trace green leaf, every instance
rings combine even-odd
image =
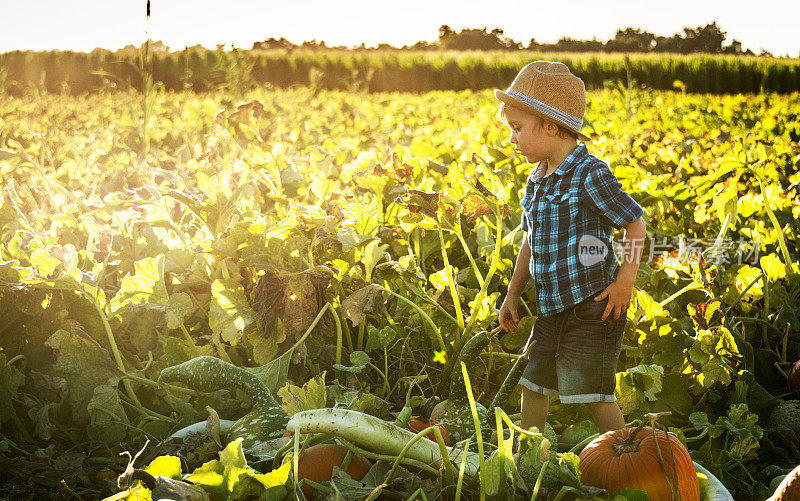
[[[56,362],[54,366],[54,371],[56,375],[65,379],[66,383],[66,391],[64,397],[69,403],[72,411],[72,419],[79,423],[85,423],[88,419],[87,405],[93,397],[95,388],[107,382],[113,375],[107,364],[107,358],[101,351],[100,347],[90,341],[85,337],[59,329],[45,343],[56,351]]]
[[[7,364],[5,354],[0,354],[0,425],[11,419],[14,412],[12,401],[18,390],[25,382],[25,376],[12,365]]]
[[[493,292],[482,299],[480,304],[476,309],[475,301],[469,301],[469,307],[471,312],[470,317],[475,316],[478,321],[484,321],[492,317],[496,316],[498,311],[496,307],[497,300],[500,296],[501,292]]]
[[[559,446],[566,448],[570,448],[591,436],[599,432],[594,420],[586,419],[568,426],[563,432],[559,440]]]
[[[212,297],[209,312],[209,324],[214,335],[224,341],[235,345],[244,333],[245,328],[256,321],[257,315],[251,308],[245,295],[242,285],[231,279],[217,279],[212,284]]]
[[[368,354],[362,351],[354,351],[350,353],[350,359],[351,363],[355,366],[365,366],[370,362],[370,358]]]
[[[770,281],[777,281],[786,278],[786,274],[787,268],[778,256],[771,252],[770,254],[760,257],[760,264],[764,273]]]
[[[47,249],[43,248],[36,248],[31,255],[31,264],[38,269],[39,274],[43,277],[48,277],[53,274],[61,263],[57,258],[53,257]]]
[[[335,363],[332,367],[337,370],[355,374],[359,374],[363,372],[365,366],[347,366],[340,364]]]
[[[174,427],[180,429],[198,421],[198,414],[191,404],[172,394],[167,394],[165,398],[166,401],[175,412],[178,418],[178,422]]]
[[[181,275],[189,271],[191,266],[194,262],[195,258],[194,254],[193,254],[181,249],[170,249],[165,252],[164,263],[164,269],[166,273],[173,273],[177,275]]]
[[[689,358],[701,371],[695,376],[703,388],[709,388],[718,382],[726,386],[732,383],[732,376],[736,371],[732,364],[741,357],[734,339],[731,333],[724,327],[719,326],[709,329],[699,330],[689,351]]]
[[[116,295],[111,299],[110,306],[113,313],[128,304],[153,304],[165,306],[170,302],[164,281],[164,256],[160,255],[156,258],[150,257],[134,262],[135,271],[134,275],[127,275],[122,279],[120,288]]]
[[[243,472],[239,475],[238,480],[231,492],[231,500],[257,499],[260,501],[279,501],[284,500],[288,492],[287,485],[291,471],[291,462],[287,461],[280,467],[266,474],[259,474],[250,469]]]
[[[186,293],[179,292],[169,296],[168,302],[166,309],[167,329],[178,329],[183,324],[186,317],[189,314],[194,310],[194,305],[189,295]]]
[[[701,431],[706,428],[710,426],[710,423],[707,416],[705,412],[698,411],[691,414],[690,413],[689,420],[692,424],[696,430]]]
[[[302,388],[289,384],[277,391],[278,395],[282,400],[282,407],[289,417],[300,411],[325,408],[327,403],[327,394],[325,384],[325,372],[322,372],[304,384]]]
[[[272,329],[268,336],[264,336],[261,331],[252,331],[247,335],[247,339],[252,347],[252,353],[254,362],[260,365],[266,364],[274,360],[278,350],[278,340],[285,337],[280,329]]]
[[[290,351],[259,367],[247,367],[245,369],[257,376],[269,389],[273,394],[286,384],[291,357],[291,351]]]
[[[165,368],[185,362],[197,356],[213,355],[214,351],[213,347],[209,345],[197,346],[190,346],[186,339],[171,336],[162,339],[162,344],[163,354],[153,365],[153,370],[159,372]]]
[[[181,459],[176,456],[165,455],[156,458],[143,470],[154,476],[161,476],[171,478],[177,480],[181,480],[182,476]]]
[[[536,317],[534,316],[526,316],[521,318],[517,326],[517,330],[503,335],[501,342],[503,349],[508,352],[513,353],[524,347],[531,333]]]
[[[220,459],[207,462],[195,470],[185,478],[186,481],[203,486],[211,495],[215,499],[229,500],[241,474],[254,472],[248,466],[242,450],[242,437],[230,442],[220,454]]]
[[[429,279],[432,285],[438,290],[443,290],[449,286],[446,269],[442,269],[429,275]]]
[[[643,320],[650,320],[658,316],[669,316],[668,312],[646,292],[641,290],[636,290],[636,300],[639,308],[643,309],[644,315]]]
[[[652,365],[642,365],[631,368],[625,372],[617,373],[617,381],[616,394],[618,402],[624,413],[641,412],[647,401],[655,401],[657,393],[661,391],[664,368],[654,364]]]
[[[484,467],[481,479],[487,496],[497,496],[501,499],[504,495],[506,484],[505,467],[505,463],[510,461],[506,456],[497,453],[497,451],[493,451],[489,457],[484,463]]]
[[[367,342],[365,348],[365,352],[370,352],[376,349],[383,349],[388,347],[396,338],[397,334],[391,326],[386,326],[381,329],[379,329],[371,325],[369,325],[367,329],[368,333]],[[355,364],[358,365],[365,365],[363,364]]]
[[[362,254],[363,256],[363,262],[368,276],[371,276],[373,270],[377,263],[382,260],[385,256],[388,257],[386,250],[389,246],[386,244],[380,245],[380,239],[376,239],[369,242],[365,247]]]
[[[568,453],[559,453],[557,456],[557,462],[562,478],[568,478],[571,482],[578,483],[580,478],[579,456],[573,453],[566,452]]]
[[[641,388],[647,399],[652,401],[656,400],[656,395],[662,390],[662,380],[664,373],[663,367],[654,364],[652,365],[641,365],[627,369],[626,372],[643,375],[640,379],[642,383]]]
[[[614,498],[612,498],[612,501],[649,501],[649,496],[644,492],[640,490],[631,488],[623,488],[616,492]]]
[[[90,417],[90,423],[86,431],[90,438],[106,443],[119,443],[125,438],[130,422],[122,406],[117,388],[109,385],[102,385],[94,388],[94,395],[86,407]]]
[[[341,243],[343,252],[347,252],[351,250],[372,238],[371,236],[359,234],[353,228],[345,227],[337,229],[337,240]]]

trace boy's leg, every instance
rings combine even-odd
[[[624,417],[617,402],[595,402],[586,404],[601,434],[613,430],[623,429],[625,425]]]
[[[521,414],[521,427],[526,430],[533,426],[537,427],[539,432],[543,432],[549,408],[549,396],[533,391],[523,386],[522,389]]]

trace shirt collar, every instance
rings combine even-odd
[[[555,170],[553,174],[563,175],[568,172],[583,160],[588,153],[588,151],[584,143],[580,143]]]
[[[580,143],[556,169],[551,174],[563,175],[567,173],[584,159],[588,155],[588,151],[584,143]],[[539,183],[543,180],[545,171],[544,162],[538,163],[529,176],[530,180],[535,183]]]

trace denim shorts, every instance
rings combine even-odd
[[[535,341],[530,351],[528,363],[519,384],[533,391],[550,396],[558,396],[562,403],[615,402],[616,371],[626,319],[624,311],[619,319],[614,319],[612,311],[604,322],[601,318],[607,303],[607,298],[600,301],[594,301],[595,294],[579,303],[553,315],[537,318],[527,344]]]

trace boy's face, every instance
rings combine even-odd
[[[547,123],[529,113],[509,106],[505,111],[508,126],[511,131],[510,142],[515,145],[515,149],[523,155],[529,163],[536,163],[545,160],[552,150],[554,139],[553,134],[548,134]]]

